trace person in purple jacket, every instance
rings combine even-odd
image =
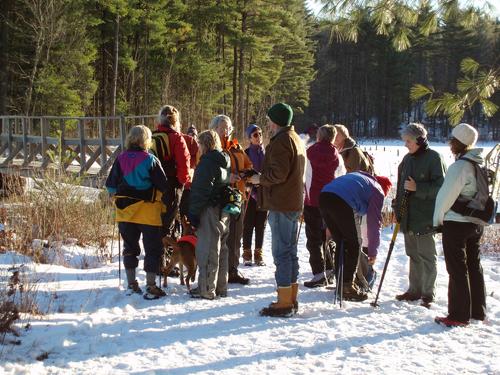
[[[327,284],[327,279],[333,278],[333,267],[332,260],[333,254],[323,254],[322,248],[325,240],[326,240],[325,229],[319,206],[319,196],[322,188],[336,177],[345,174],[345,170],[338,151],[333,143],[337,132],[333,125],[323,125],[317,130],[316,137],[316,142],[307,149],[306,184],[303,217],[304,215],[305,231],[307,239],[306,247],[310,254],[309,261],[313,275],[311,280],[304,282],[304,286],[310,288],[319,287]],[[330,251],[329,246],[324,251]]]
[[[322,216],[336,244],[335,265],[339,264],[340,251],[344,250],[343,283],[343,298],[352,301],[364,301],[367,297],[366,292],[358,288],[353,282],[361,246],[359,242],[356,224],[356,216],[366,216],[368,236],[368,261],[372,266],[375,262],[380,241],[380,231],[382,223],[382,217],[381,212],[385,196],[391,187],[391,183],[387,177],[379,176],[373,176],[364,172],[353,172],[337,178],[330,182],[322,189],[319,199],[319,205]]]
[[[255,246],[253,256],[254,264],[258,266],[264,266],[265,264],[263,257],[263,245],[264,231],[267,219],[268,212],[257,208],[257,189],[252,186],[245,213],[243,226],[243,259],[246,266],[252,266],[252,237],[255,229]],[[245,151],[252,163],[254,172],[261,172],[265,152],[263,144],[263,139],[262,130],[257,124],[250,124],[246,130],[246,134],[250,141],[250,145]]]

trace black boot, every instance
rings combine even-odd
[[[246,278],[237,271],[235,272],[231,272],[228,277],[228,283],[233,283],[237,284],[248,285],[250,281],[248,278]]]

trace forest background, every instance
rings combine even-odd
[[[250,122],[263,123],[266,111],[274,102],[287,101],[296,111],[295,124],[304,131],[312,124],[343,123],[357,136],[395,136],[401,124],[410,121],[423,121],[431,130],[431,136],[447,136],[452,119],[443,111],[431,111],[425,99],[476,87],[482,72],[492,72],[498,78],[500,51],[500,22],[490,8],[464,4],[451,0],[430,2],[378,1],[343,1],[321,1],[328,11],[319,17],[311,11],[307,1],[297,0],[2,0],[0,4],[0,114],[23,115],[98,116],[155,114],[162,104],[172,104],[181,110],[183,127],[194,124],[203,130],[214,113],[225,113],[232,118],[239,136]],[[476,125],[484,138],[500,139],[500,113],[495,111],[500,103],[497,79],[480,99],[458,108],[459,119]],[[445,97],[451,106],[453,97]]]

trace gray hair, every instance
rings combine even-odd
[[[327,141],[331,143],[335,139],[337,132],[336,128],[332,125],[327,124],[322,126],[318,129],[317,136],[318,141]]]
[[[230,118],[228,116],[224,115],[221,114],[214,117],[211,121],[209,125],[209,129],[216,130],[217,130],[218,126],[224,122],[227,124],[230,129],[232,129],[232,122]]]
[[[420,137],[426,138],[427,136],[427,131],[423,125],[419,123],[411,123],[404,127],[401,131],[401,137],[407,136],[408,137],[415,139],[415,140]]]

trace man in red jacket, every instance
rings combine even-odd
[[[159,115],[159,123],[156,130],[153,134],[153,139],[152,150],[160,160],[168,180],[168,189],[163,193],[168,196],[162,200],[166,205],[166,212],[162,218],[165,235],[173,235],[173,230],[174,220],[181,200],[183,189],[186,184],[190,183],[191,179],[189,172],[190,166],[190,154],[184,138],[180,130],[180,115],[178,111],[174,106],[166,105],[161,108]],[[168,142],[164,142],[166,137],[161,137],[161,132],[167,135]],[[161,153],[160,149],[164,150]]]

